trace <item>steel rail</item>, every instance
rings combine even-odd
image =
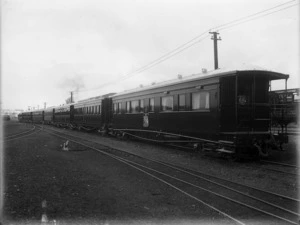
[[[274,171],[272,172],[282,173],[295,176],[300,176],[300,174],[289,172],[275,169],[262,167],[262,169],[267,170]]]
[[[263,192],[267,194],[273,195],[277,197],[293,201],[298,202],[300,202],[300,200],[287,196],[272,192],[268,191],[258,188],[248,185],[242,184],[238,182],[236,182],[223,178],[215,176],[201,172],[197,171],[187,168],[183,168],[177,165],[172,164],[170,163],[166,163],[174,167],[191,171],[195,173],[210,177],[216,179],[217,179],[237,185],[238,185],[252,189],[258,191]],[[152,161],[159,163],[165,163],[157,160],[142,156],[138,155],[139,154],[129,153],[131,154],[135,156],[139,157]],[[84,139],[84,138],[76,136],[77,135],[67,134],[63,133],[63,132],[50,129],[56,132],[66,134],[64,135],[72,136],[72,137]],[[99,145],[99,143],[95,141],[86,139],[87,140],[91,142],[93,142]],[[125,152],[124,151],[116,148],[115,148],[114,149]],[[110,146],[105,146],[108,147]],[[102,145],[104,144],[100,144]],[[130,152],[126,152],[128,153]]]
[[[256,197],[237,190],[233,188],[231,188],[227,186],[214,181],[212,181],[208,179],[190,172],[186,171],[185,170],[175,166],[169,165],[168,164],[160,161],[156,161],[161,164],[169,167],[183,172],[201,179],[219,186],[232,191],[240,194],[258,201],[279,209],[295,215],[298,216],[300,216],[300,214],[296,212],[292,211],[282,207],[269,202]]]
[[[254,207],[236,200],[229,198],[225,196],[209,190],[193,184],[189,182],[183,180],[169,175],[164,173],[148,167],[131,161],[114,155],[112,154],[91,146],[85,144],[74,140],[69,140],[75,143],[79,144],[94,150],[111,157],[117,159],[121,161],[125,161],[130,164],[134,164],[163,175],[169,177],[173,179],[200,189],[213,194],[220,197],[233,202],[244,206],[249,208],[260,212],[273,217],[284,221],[293,224],[299,224],[295,222],[276,215]],[[163,182],[169,184],[171,183],[169,183],[161,179],[142,170],[142,171],[155,178],[158,179]],[[171,185],[177,189],[177,190],[181,190],[181,192],[186,193],[185,191],[176,187],[171,184]],[[50,132],[48,132],[48,133],[64,138],[66,138],[56,134]],[[292,213],[296,215],[300,215],[291,211],[289,212]],[[193,196],[195,200],[196,198],[197,197]],[[188,196],[190,196],[191,197],[189,193]],[[202,202],[204,201],[199,200]],[[222,211],[221,212],[223,215]]]
[[[102,150],[85,144],[74,140],[69,140],[71,141],[78,144],[94,150],[108,156],[126,164],[158,180],[164,183],[178,191],[195,200],[212,209],[218,212],[224,216],[234,221],[239,224],[244,225],[246,224],[233,217],[222,211],[211,205],[192,195],[181,189],[162,179],[137,167],[130,164],[131,163],[126,162],[126,160],[113,155]],[[60,135],[45,131],[53,135],[63,138],[65,138]]]
[[[35,130],[31,133],[17,137],[14,138],[1,140],[1,142],[5,142],[14,140],[22,138],[35,134],[40,131],[42,130],[40,128],[39,130]]]
[[[24,131],[19,133],[7,136],[4,136],[4,139],[6,139],[17,136],[28,133],[34,130],[35,128],[34,124],[32,128],[33,129],[27,130],[29,131]]]
[[[300,169],[300,167],[299,167],[295,165],[288,164],[272,161],[264,160],[260,160],[260,162],[264,162],[269,164],[273,164],[282,166],[291,167],[298,169]]]
[[[287,222],[293,224],[299,224],[295,222],[284,218],[271,213],[265,211],[249,205],[239,201],[233,199],[217,193],[201,187],[192,183],[188,182],[173,176],[167,174],[151,168],[138,163],[133,162],[129,160],[118,157],[119,158],[128,162],[136,165],[163,175],[173,179],[189,185],[202,190],[210,193],[222,198],[249,208],[260,212],[276,218]],[[295,215],[299,216],[299,214],[291,211],[287,211]],[[283,210],[285,210],[284,208]]]

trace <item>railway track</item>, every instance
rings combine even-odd
[[[282,163],[274,161],[262,160],[260,161],[267,164],[279,165],[278,166],[286,167],[296,169],[298,169],[296,170],[300,169],[300,167],[296,166],[297,165]]]
[[[41,130],[37,130],[36,127],[37,126],[33,126],[30,130],[21,132],[19,133],[7,136],[6,136],[1,140],[2,142],[5,141],[10,141],[25,137],[29,136],[36,133],[37,132]]]
[[[257,217],[257,220],[268,221],[268,224],[298,224],[299,217],[298,208],[299,200],[285,196],[237,183],[207,174],[192,170],[168,163],[153,159],[147,158],[117,149],[111,148],[95,141],[75,135],[68,134],[55,130],[47,128],[45,131],[61,138],[65,139],[113,158],[132,167],[177,190],[183,194],[208,207],[217,211],[225,217],[232,220],[238,224],[245,224]]]
[[[263,169],[279,173],[284,174],[295,176],[300,176],[299,171],[300,167],[296,166],[297,165],[288,164],[272,161],[264,160],[262,160],[260,161]]]

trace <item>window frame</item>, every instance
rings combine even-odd
[[[155,99],[153,98],[149,98],[149,112],[154,112],[155,110]],[[153,99],[153,105],[151,104],[152,102]]]
[[[131,113],[131,101],[126,101],[126,113]]]
[[[178,111],[186,111],[186,104],[187,106],[186,101],[186,95],[184,94],[178,94]],[[182,101],[180,100],[183,100],[183,102],[185,104],[181,105]],[[181,99],[182,96],[184,98]]]
[[[139,102],[139,111],[140,113],[144,113],[145,108],[144,103],[144,99],[140,99]]]
[[[208,91],[198,91],[200,92],[195,92],[191,93],[191,111],[209,111],[210,109],[210,92]],[[199,95],[199,103],[196,103],[200,105],[196,108],[193,107],[195,107],[194,102],[194,96],[197,96],[195,95]],[[204,104],[201,101],[202,98],[204,98],[200,96],[205,94],[204,99],[205,97],[205,100],[204,107],[200,107]]]
[[[117,114],[118,110],[118,103],[114,103],[113,110],[113,114]]]
[[[140,111],[140,101],[138,100],[134,100],[130,101],[130,112],[133,113],[139,113]]]
[[[163,112],[170,112],[174,111],[174,96],[172,95],[168,95],[170,96],[162,96],[160,99],[160,111]],[[171,109],[166,108],[169,107],[170,107],[168,99],[169,100],[171,100]],[[165,100],[165,104],[167,105],[163,105],[164,103],[164,99]]]
[[[118,102],[117,105],[118,112],[116,113],[121,114],[122,112],[122,102]]]

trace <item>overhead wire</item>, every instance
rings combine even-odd
[[[268,16],[268,15],[282,11],[295,6],[300,4],[298,3],[296,4],[294,4],[290,6],[283,8],[279,10],[274,11],[263,15],[259,16],[243,21],[242,21],[238,23],[236,23],[232,25],[224,27],[219,29],[219,31],[228,29],[230,28],[241,24],[244,23],[254,20],[258,19],[262,17]]]
[[[138,69],[133,71],[126,75],[118,79],[117,81],[120,81],[124,80],[132,76],[137,73],[140,73],[151,68],[156,65],[174,56],[200,42],[207,38],[209,35],[204,36],[204,38],[197,40],[198,39],[205,34],[207,34],[208,31],[206,31],[196,37],[185,43],[181,45],[175,49],[167,53],[155,60]],[[91,89],[87,90],[77,91],[79,92],[90,91],[98,89],[107,85],[115,83],[116,81],[112,81],[101,85],[96,88]],[[189,45],[187,45],[193,41],[195,41],[195,42]]]
[[[224,27],[228,25],[233,24],[240,21],[245,20],[248,18],[253,17],[266,12],[269,11],[274,10],[272,9],[278,8],[291,3],[296,1],[297,0],[292,0],[287,2],[286,2],[275,6],[258,12],[256,13],[245,16],[238,19],[233,20],[229,22],[222,24],[212,28],[212,30],[221,30],[221,27]]]
[[[80,92],[91,91],[96,90],[108,85],[125,80],[135,75],[151,68],[158,64],[159,64],[174,56],[195,45],[207,38],[210,35],[206,35],[209,31],[214,30],[219,30],[217,31],[228,29],[235,26],[254,20],[268,15],[282,11],[295,6],[300,4],[299,3],[293,4],[275,11],[270,11],[275,9],[289,4],[296,1],[297,0],[293,0],[275,6],[265,10],[249,15],[240,18],[220,25],[212,28],[200,34],[188,41],[165,54],[160,57],[133,71],[117,79],[117,80],[105,83],[95,88],[91,89],[84,90],[78,91],[76,92]],[[201,36],[205,36],[203,38],[199,40]],[[265,12],[270,12],[268,13]]]

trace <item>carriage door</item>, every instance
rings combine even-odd
[[[269,121],[268,91],[268,86],[269,84],[268,77],[264,76],[264,74],[254,73],[248,72],[250,73],[238,77],[237,98],[237,131],[244,131],[248,132],[257,131],[268,131]]]
[[[228,76],[230,77],[226,77],[220,78],[220,128],[220,132],[230,132],[235,131],[236,125],[236,107],[235,103],[236,95],[235,97],[236,87],[235,85],[236,81],[236,77],[234,76]]]

